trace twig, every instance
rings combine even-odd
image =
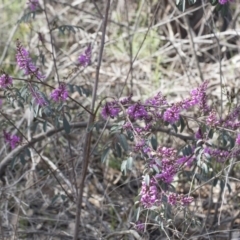
[[[77,211],[75,220],[75,224],[74,235],[73,240],[77,240],[78,238],[78,234],[80,221],[81,213],[82,201],[84,185],[86,175],[88,167],[90,150],[91,139],[92,135],[92,131],[88,131],[86,134],[86,140],[84,145],[83,160],[82,172],[81,175],[79,188],[77,202]],[[102,35],[100,48],[98,62],[96,69],[96,76],[93,90],[93,94],[91,108],[92,112],[94,112],[95,103],[97,94],[97,91],[99,79],[100,70],[105,42],[105,37],[108,20],[108,15],[110,7],[110,0],[107,0],[106,4],[106,8],[104,17]],[[90,115],[89,118],[87,128],[88,130],[94,121],[95,116]]]

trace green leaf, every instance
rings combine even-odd
[[[148,174],[144,176],[144,180],[147,186],[149,186],[150,182],[150,176]]]
[[[70,132],[70,125],[65,116],[63,116],[63,126],[66,133],[67,134],[71,133]]]
[[[67,198],[67,196],[63,194],[60,195],[63,201],[65,201]]]
[[[117,155],[120,159],[122,156],[122,151],[121,147],[119,143],[117,143],[115,144]]]
[[[126,153],[128,150],[128,143],[126,138],[124,134],[119,134],[118,137],[119,142],[122,147]]]
[[[20,154],[19,156],[21,164],[24,166],[26,162],[24,156],[24,154]]]
[[[176,133],[178,133],[178,130],[176,124],[171,124],[171,125]]]
[[[182,133],[185,127],[185,123],[183,118],[180,116],[180,124],[181,128],[180,129],[180,133]]]
[[[191,5],[192,5],[196,3],[196,0],[188,0],[190,6]]]
[[[208,133],[207,138],[208,138],[212,139],[214,134],[214,130],[212,129],[210,129]]]
[[[218,0],[211,0],[210,2],[212,6],[214,6],[218,4]]]
[[[14,157],[11,162],[11,165],[10,166],[12,170],[14,169],[15,161],[16,161],[16,157]]]
[[[133,141],[134,140],[134,136],[132,131],[128,130],[127,131],[127,136],[130,141]]]
[[[103,164],[106,160],[109,154],[110,148],[111,147],[106,147],[108,148],[105,148],[101,156],[101,161]]]
[[[127,165],[126,166],[128,170],[132,170],[133,160],[132,156],[131,158],[130,156],[127,160]]]
[[[186,4],[185,0],[179,0],[177,6],[180,11],[184,12],[185,10]]]
[[[59,196],[58,194],[56,195],[52,198],[51,204],[55,203]]]
[[[29,148],[26,148],[24,152],[30,159],[31,155]]]
[[[81,88],[81,87],[75,85],[75,87],[78,92],[80,96],[84,96],[83,95]]]
[[[157,140],[155,135],[152,135],[150,142],[151,140],[151,144],[154,150],[157,150],[158,145]]]
[[[72,94],[74,91],[74,85],[70,84],[67,84],[70,91]]]
[[[219,179],[217,178],[216,177],[213,181],[213,186],[216,186],[218,182]]]
[[[230,183],[227,183],[227,187],[230,194],[232,192],[231,187],[229,184]]]
[[[47,121],[45,120],[43,124],[43,128],[44,132],[46,132],[47,126]]]
[[[124,160],[121,165],[121,171],[124,172],[125,176],[126,174],[127,160]]]

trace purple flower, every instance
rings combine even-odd
[[[226,120],[221,121],[223,122],[223,126],[226,127],[233,129],[237,129],[240,125],[240,122],[235,122],[238,117],[240,113],[240,106],[238,106],[234,108],[231,113],[229,113],[225,119]]]
[[[127,113],[132,120],[143,119],[148,119],[148,114],[144,106],[139,103],[132,105],[127,109]]]
[[[218,2],[222,5],[223,5],[229,2],[229,0],[218,0]]]
[[[180,165],[180,164],[184,164],[189,167],[191,167],[192,162],[197,159],[194,157],[186,156],[184,156],[182,157],[178,159],[177,159],[176,163]]]
[[[112,101],[114,102],[107,102],[103,108],[101,113],[103,118],[106,119],[109,117],[113,118],[117,116],[118,116],[118,115],[120,111],[120,109],[116,101]]]
[[[143,232],[145,227],[145,224],[140,222],[139,220],[138,222],[137,222],[135,227],[138,231]]]
[[[8,75],[4,73],[4,75],[3,73],[0,77],[0,86],[3,88],[5,88],[12,84],[13,81],[11,77]]]
[[[205,112],[207,112],[211,109],[207,106],[207,97],[206,92],[208,84],[208,81],[206,81],[197,88],[192,90],[191,93],[191,100],[193,105],[198,104],[201,109]]]
[[[39,80],[44,79],[44,77],[40,72],[38,68],[36,67],[32,61],[31,57],[29,56],[29,52],[24,48],[22,46],[18,40],[17,42],[17,52],[16,57],[17,63],[20,69],[24,70],[25,75],[32,75],[36,76]]]
[[[201,128],[199,128],[195,134],[196,139],[203,139],[203,134]]]
[[[146,144],[144,140],[143,139],[139,141],[135,144],[134,149],[135,152],[143,150],[143,148],[145,145]]]
[[[239,145],[240,145],[240,134],[238,134],[236,140],[236,144]]]
[[[181,203],[181,204],[185,206],[185,205],[189,205],[193,200],[193,197],[188,197],[181,195],[180,199]]]
[[[47,105],[47,103],[45,99],[38,90],[34,88],[30,83],[29,85],[29,89],[31,93],[35,103],[36,104],[40,105],[38,106],[43,106]]]
[[[177,122],[179,120],[180,116],[180,110],[178,106],[177,105],[173,105],[173,106],[167,109],[164,113],[163,118],[166,122],[173,123]]]
[[[39,1],[37,0],[29,0],[28,3],[29,7],[31,11],[35,11],[39,5]]]
[[[230,156],[230,152],[225,150],[216,149],[212,149],[212,148],[207,147],[204,149],[204,153],[209,155],[211,157],[217,158],[215,159],[219,162],[225,162]]]
[[[216,112],[215,111],[211,111],[207,119],[206,120],[207,124],[212,125],[210,126],[215,126],[219,125],[219,120],[217,120]]]
[[[176,150],[174,148],[170,148],[164,147],[159,146],[157,150],[157,152],[161,157],[170,158],[174,158],[176,154]]]
[[[163,106],[161,105],[166,105],[167,103],[166,99],[161,93],[160,91],[159,93],[152,98],[151,98],[147,100],[146,99],[146,104],[149,105],[156,107]]]
[[[78,60],[81,66],[82,65],[84,67],[88,67],[86,66],[90,65],[91,61],[91,55],[92,51],[91,46],[90,44],[85,51],[85,52],[80,55],[78,59]]]
[[[170,165],[169,166],[163,167],[162,171],[161,173],[156,175],[156,178],[159,178],[166,183],[171,183],[173,180],[173,178],[176,173],[177,172],[175,167]]]
[[[141,199],[140,198],[141,203],[144,207],[145,208],[149,208],[156,204],[158,205],[160,202],[160,195],[157,188],[157,183],[155,179],[153,177],[150,181],[149,185],[148,187],[143,179],[142,186],[140,193]]]
[[[168,196],[168,203],[173,206],[177,204],[177,199],[178,201],[177,194],[173,193],[170,193]]]
[[[60,100],[64,101],[66,100],[68,96],[68,92],[66,88],[66,85],[64,84],[60,84],[60,86],[52,91],[51,96],[52,99],[57,102],[58,101],[62,101]]]
[[[5,142],[10,144],[11,148],[14,149],[19,142],[20,144],[20,139],[19,137],[15,135],[11,135],[11,134],[4,131],[3,133],[4,135]]]

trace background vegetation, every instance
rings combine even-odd
[[[0,88],[0,98],[2,99],[0,129],[23,134],[20,146],[13,150],[4,142],[4,138],[0,138],[0,184],[0,239],[73,239],[77,209],[77,188],[82,176],[85,136],[88,118],[86,110],[91,108],[102,38],[102,25],[104,21],[106,2],[102,0],[85,1],[77,0],[73,1],[47,0],[40,1],[40,8],[32,13],[25,1],[10,0],[0,2],[1,16],[0,64],[2,69],[15,79],[10,95]],[[239,17],[240,7],[237,2],[229,4],[229,10],[223,14],[208,2],[198,0],[193,6],[187,3],[185,11],[181,13],[174,0],[119,0],[111,1],[108,18],[103,55],[100,68],[96,102],[102,107],[106,99],[119,98],[133,94],[133,100],[145,100],[161,91],[167,98],[169,102],[176,102],[186,97],[192,89],[198,86],[205,80],[209,80],[208,94],[211,104],[218,110],[227,113],[231,104],[239,104]],[[193,169],[184,169],[175,179],[173,184],[177,193],[190,194],[195,199],[187,209],[177,208],[172,210],[173,218],[164,213],[164,220],[159,220],[159,215],[151,211],[141,211],[136,203],[141,186],[144,161],[139,155],[128,167],[122,163],[128,158],[134,143],[123,138],[120,126],[121,122],[111,119],[106,123],[98,110],[95,120],[89,126],[92,133],[89,164],[84,184],[79,239],[238,239],[240,227],[239,194],[239,158],[228,176],[227,186],[225,183],[226,169],[215,182],[213,176],[204,177]],[[31,97],[23,94],[26,78],[16,65],[16,42],[17,38],[27,48],[39,68],[46,76],[44,83],[38,87],[46,96],[50,96],[52,89],[58,86],[58,78],[68,86],[70,97],[65,105],[55,104],[51,111],[40,109],[31,104]],[[151,133],[152,143],[181,149],[191,141],[196,128],[194,121],[189,121],[182,132],[179,125],[176,130],[170,125],[163,128],[156,129]],[[78,66],[78,57],[90,44],[92,48],[91,65],[84,68]],[[221,163],[215,163],[214,168],[220,171],[228,166]],[[139,223],[146,223],[143,231],[139,231]],[[212,137],[213,144],[218,141]],[[56,58],[53,62],[52,52]]]

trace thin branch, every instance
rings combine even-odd
[[[77,211],[75,220],[75,224],[74,235],[73,240],[77,240],[78,238],[79,227],[81,214],[82,201],[84,185],[86,175],[88,167],[90,150],[92,131],[88,131],[86,134],[86,139],[84,147],[83,158],[83,163],[79,189],[77,203]],[[92,102],[91,107],[91,111],[94,112],[95,103],[97,94],[97,91],[99,79],[100,69],[103,55],[103,51],[105,43],[105,37],[108,20],[108,15],[110,7],[110,0],[107,0],[106,4],[106,8],[104,18],[102,34],[100,49],[99,54],[98,63],[96,69],[96,76],[93,91]],[[87,129],[93,124],[95,116],[90,115],[89,118]]]

